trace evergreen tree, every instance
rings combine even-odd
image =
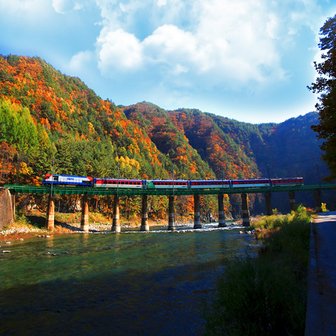
[[[320,30],[320,40],[319,47],[322,52],[320,64],[315,62],[315,68],[318,74],[316,81],[308,88],[314,92],[319,94],[318,101],[315,107],[319,113],[319,124],[312,127],[318,134],[318,138],[325,139],[321,147],[325,152],[323,156],[331,171],[331,178],[336,178],[336,14],[335,16],[327,20]]]

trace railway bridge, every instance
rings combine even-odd
[[[226,188],[202,189],[182,189],[177,188],[161,189],[110,188],[75,187],[55,186],[39,186],[7,184],[3,187],[9,190],[11,194],[13,207],[15,211],[15,195],[23,193],[30,194],[45,194],[49,195],[48,201],[46,226],[50,231],[54,231],[54,222],[55,210],[54,195],[58,194],[63,195],[82,195],[82,205],[81,228],[84,232],[88,232],[89,228],[89,213],[88,200],[90,196],[96,195],[113,197],[113,217],[111,230],[114,232],[121,232],[119,205],[119,196],[142,196],[141,221],[140,231],[149,231],[148,216],[148,196],[163,195],[167,196],[169,200],[168,205],[168,230],[174,231],[176,229],[175,218],[175,211],[174,202],[176,197],[183,195],[192,195],[194,199],[194,229],[202,228],[200,213],[200,195],[217,195],[218,199],[218,222],[219,227],[226,227],[226,222],[224,208],[224,194],[240,194],[242,202],[241,211],[242,225],[248,227],[250,224],[250,217],[248,207],[248,194],[265,194],[265,207],[267,216],[272,214],[272,193],[281,192],[286,192],[289,196],[290,209],[294,210],[296,206],[295,196],[297,192],[314,192],[317,207],[320,207],[322,202],[321,195],[322,190],[331,190],[336,189],[336,184],[301,185],[293,186],[271,186]]]

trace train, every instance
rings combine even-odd
[[[240,179],[226,180],[228,179],[218,180],[185,180],[181,179],[171,180],[164,180],[156,179],[152,180],[130,179],[104,178],[95,178],[88,176],[82,176],[59,174],[46,174],[42,181],[43,185],[55,185],[76,186],[100,188],[109,188],[148,189],[212,189],[235,188],[241,188],[281,186],[300,186],[304,184],[304,180],[303,177],[270,178]]]

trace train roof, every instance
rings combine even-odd
[[[152,180],[146,180],[148,181],[157,182],[155,181],[159,182],[163,182],[161,181],[168,182],[188,182],[188,180],[184,179],[173,179],[175,180],[171,179],[170,180],[168,179],[169,180],[163,179],[154,179]]]
[[[104,178],[99,177],[94,179],[97,180],[106,180],[121,181],[144,181],[141,179],[132,179],[122,178],[102,177]]]
[[[73,175],[67,174],[54,174],[50,173],[49,175],[49,173],[45,175],[52,176],[57,176],[72,177],[83,178],[87,178],[88,176]]]

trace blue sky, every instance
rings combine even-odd
[[[141,101],[152,102],[165,109],[194,108],[246,122],[278,122],[313,111],[316,98],[306,87],[313,81],[316,74],[312,62],[318,58],[319,51],[317,47],[319,30],[327,18],[336,15],[335,0],[115,0],[0,0],[0,53],[33,56],[39,56],[63,73],[79,77],[103,99],[108,98],[117,104],[128,105]]]

